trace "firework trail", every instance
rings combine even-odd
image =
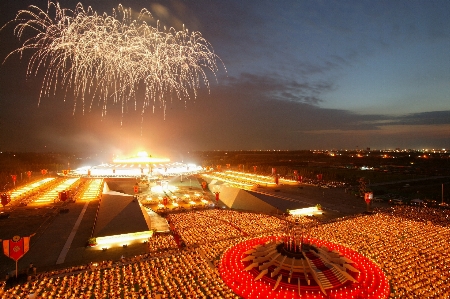
[[[77,107],[77,101],[81,101],[83,111],[91,109],[95,98],[99,99],[98,104],[102,106],[102,115],[106,115],[108,102],[119,103],[122,107],[122,115],[129,103],[133,103],[135,111],[137,107],[136,91],[143,86],[145,95],[142,107],[142,114],[148,106],[163,108],[165,113],[167,102],[165,98],[173,96],[185,101],[197,96],[197,90],[204,84],[209,90],[208,71],[215,76],[218,70],[217,61],[221,62],[209,42],[205,40],[199,32],[190,32],[184,28],[180,31],[173,29],[160,28],[159,21],[155,27],[148,25],[144,20],[152,16],[147,9],[141,10],[137,19],[131,19],[131,9],[127,9],[120,5],[109,15],[105,13],[99,14],[90,7],[85,10],[82,4],[78,3],[75,10],[61,8],[58,2],[49,1],[47,12],[35,6],[29,6],[27,10],[20,10],[11,22],[15,24],[14,33],[22,42],[20,47],[10,53],[5,60],[17,53],[22,57],[25,51],[31,50],[32,54],[28,63],[27,76],[35,76],[42,71],[44,75],[39,100],[44,96],[53,96],[59,88],[65,89],[65,94],[72,90],[75,96],[74,113]],[[89,96],[90,102],[85,101]]]

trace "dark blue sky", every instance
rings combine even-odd
[[[0,68],[0,150],[40,151],[45,150],[89,150],[110,153],[128,153],[140,149],[172,155],[190,150],[232,149],[291,149],[418,148],[450,148],[450,1],[214,1],[210,0],[168,1],[103,1],[83,1],[84,6],[91,5],[96,11],[109,13],[120,3],[138,13],[141,8],[148,8],[162,24],[180,29],[183,24],[190,30],[199,31],[212,45],[226,67],[217,73],[217,81],[210,75],[210,91],[202,87],[197,98],[185,102],[176,100],[167,108],[165,120],[162,109],[146,110],[142,123],[140,113],[131,106],[122,118],[119,105],[109,104],[107,117],[101,117],[101,109],[94,107],[83,115],[80,110],[73,111],[73,97],[67,96],[65,102],[61,95],[43,99],[38,107],[39,92],[42,74],[26,79],[26,57],[21,60],[17,55],[8,59]],[[46,9],[47,1],[26,1],[5,0],[0,3],[1,25],[13,18],[16,12],[33,4]],[[6,27],[0,32],[1,60],[18,45],[12,36],[13,27]],[[73,9],[78,1],[60,1],[61,6]]]

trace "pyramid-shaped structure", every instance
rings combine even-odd
[[[259,198],[260,194],[255,193],[251,193],[245,190],[238,188],[228,186],[220,181],[213,180],[209,183],[208,188],[213,192],[220,192],[219,197],[221,202],[222,202],[229,208],[240,210],[258,211],[271,214],[280,213],[282,210],[277,207],[277,205],[270,204]]]
[[[285,212],[287,210],[293,210],[306,207],[307,205],[282,196],[264,193],[256,191],[246,190],[229,186],[224,182],[217,180],[209,180],[208,187],[211,192],[220,192],[219,195],[220,201],[226,205],[229,208],[240,210],[245,210],[254,211],[272,214]],[[208,178],[204,180],[208,182]]]
[[[138,201],[131,195],[110,191],[106,184],[100,204],[93,235],[95,237],[101,237],[146,231],[150,231],[150,220],[148,215]]]

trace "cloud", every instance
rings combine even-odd
[[[450,111],[432,111],[428,112],[425,112],[409,114],[402,116],[398,118],[396,123],[400,125],[400,124],[405,125],[446,125],[450,124]]]
[[[260,75],[247,73],[243,73],[239,78],[231,77],[224,84],[225,88],[229,88],[232,90],[238,90],[244,94],[253,98],[272,100],[286,101],[316,105],[322,102],[321,95],[326,92],[329,92],[333,87],[332,83],[324,81],[312,82],[298,82],[294,80],[287,80],[276,74],[268,75]]]
[[[408,114],[395,116],[375,115],[360,115],[364,119],[359,123],[366,126],[370,129],[372,125],[377,127],[388,126],[417,126],[450,125],[450,111],[428,111],[430,112],[425,112]]]
[[[130,153],[140,149],[179,159],[186,151],[195,150],[226,149],[298,149],[321,148],[352,148],[357,145],[372,147],[398,147],[415,148],[431,144],[446,148],[445,142],[449,140],[449,111],[428,112],[396,116],[358,114],[346,110],[321,108],[318,104],[321,95],[333,86],[327,83],[315,84],[286,80],[277,75],[263,76],[246,73],[239,77],[231,77],[226,81],[211,86],[210,92],[202,87],[197,99],[184,102],[175,101],[168,106],[165,120],[161,109],[145,111],[143,120],[139,111],[130,110],[122,116],[119,109],[111,109],[103,119],[97,110],[84,114],[72,114],[72,102],[59,99],[45,99],[40,107],[36,108],[37,98],[29,95],[29,91],[17,87],[17,102],[4,102],[8,109],[8,114],[1,113],[2,150],[44,150],[45,144],[47,150],[84,151],[100,153],[109,152],[120,152]],[[306,96],[318,98],[314,100]],[[12,87],[17,83],[11,82]]]
[[[300,132],[313,138],[320,138],[328,140],[331,147],[338,148],[342,141],[346,140],[347,147],[352,140],[354,144],[358,144],[375,148],[415,148],[415,149],[432,147],[437,148],[448,148],[450,140],[450,111],[441,111],[437,112],[427,112],[403,115],[395,117],[382,115],[365,115],[351,114],[352,120],[348,122],[344,122],[334,127],[328,126],[310,130],[304,130]],[[336,115],[344,116],[348,113],[343,112]]]

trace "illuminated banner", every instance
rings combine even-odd
[[[8,240],[3,240],[3,251],[6,256],[16,261],[17,262],[23,255],[27,253],[29,249],[29,245],[30,237],[26,237],[14,236],[12,239]]]
[[[10,198],[8,194],[4,193],[1,196],[1,203],[4,207],[5,206],[10,202]]]
[[[368,204],[372,201],[373,197],[373,192],[366,192],[364,196],[365,200],[366,203]]]
[[[59,200],[60,199],[62,201],[66,201],[67,199],[67,194],[65,190],[58,193]]]

